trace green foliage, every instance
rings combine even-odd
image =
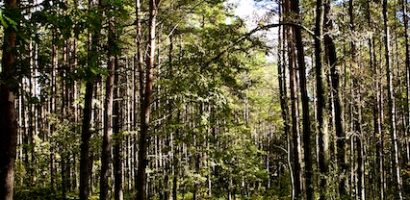
[[[79,143],[80,145],[79,137],[80,135],[75,133],[79,133],[79,126],[65,119],[63,120],[58,119],[56,116],[50,116],[50,119],[51,125],[55,127],[55,130],[52,135],[52,142],[51,144],[54,150],[58,151],[57,158],[61,156],[65,157],[69,155],[78,154],[79,150]]]
[[[19,200],[51,200],[60,199],[62,198],[61,194],[59,194],[54,190],[50,188],[31,188],[28,190],[17,190],[15,193],[14,199]]]
[[[289,185],[289,175],[285,172],[273,178],[266,168],[264,161],[272,152],[266,128],[276,130],[280,124],[279,105],[275,100],[276,77],[271,64],[265,61],[266,47],[258,37],[245,36],[248,30],[244,22],[226,9],[225,0],[198,1],[162,1],[158,17],[158,35],[156,39],[159,46],[154,85],[155,98],[152,104],[152,122],[150,127],[151,149],[156,140],[166,143],[172,135],[173,148],[169,143],[159,150],[166,161],[177,159],[179,196],[192,200],[194,192],[207,199],[226,199],[229,193],[235,193],[237,199],[268,199],[286,197],[289,193],[289,187],[267,189],[265,183],[270,179]],[[104,77],[108,75],[106,64],[108,51],[116,56],[120,66],[118,83],[115,87],[123,96],[116,99],[121,107],[120,121],[121,127],[120,133],[112,137],[112,141],[125,145],[125,139],[138,135],[139,126],[130,131],[125,121],[132,109],[121,109],[130,101],[128,92],[132,80],[139,77],[133,74],[136,67],[131,65],[131,59],[135,54],[135,8],[132,0],[102,0],[100,5],[89,8],[86,1],[44,1],[40,3],[41,9],[33,9],[33,13],[23,21],[25,25],[24,34],[36,47],[35,70],[31,64],[28,43],[23,45],[20,71],[23,76],[37,81],[40,96],[27,91],[24,97],[30,105],[45,106],[52,99],[56,101],[55,110],[44,119],[48,129],[43,132],[48,138],[35,137],[35,151],[37,172],[35,176],[42,187],[18,191],[16,197],[23,199],[30,195],[35,199],[60,199],[63,179],[60,168],[55,170],[55,191],[49,189],[50,174],[48,170],[52,156],[57,167],[65,162],[78,172],[78,162],[80,141],[80,119],[76,122],[70,114],[64,115],[60,113],[61,99],[69,101],[70,105],[65,108],[81,116],[85,86],[85,81],[94,80],[98,85],[93,101],[94,123],[90,144],[93,160],[94,178],[99,176],[102,137],[99,117],[103,111]],[[165,174],[172,180],[169,170],[150,164],[147,170],[147,177],[156,188],[165,181]],[[23,163],[17,162],[16,179],[20,183],[29,172]],[[146,35],[147,4],[145,0],[142,7],[142,35]],[[115,25],[115,40],[112,44],[108,42],[108,23]],[[212,181],[212,197],[207,196],[207,181]],[[159,158],[149,149],[149,162]],[[146,40],[144,36],[141,49],[145,58]],[[69,48],[68,60],[64,60],[64,48]],[[67,198],[75,199],[76,193],[69,191]],[[133,190],[124,193],[129,199],[133,198]],[[59,91],[68,88],[68,99]],[[72,88],[76,88],[76,99],[71,99]],[[268,145],[262,148],[256,139],[260,139]],[[96,44],[89,46],[91,32]],[[52,63],[54,51],[57,67]],[[155,194],[153,199],[160,198],[160,194]],[[92,197],[97,200],[96,189]],[[173,50],[168,49],[172,40]],[[58,91],[53,91],[55,83]],[[127,181],[135,177],[126,177]],[[72,111],[73,106],[79,110]]]
[[[0,21],[2,26],[6,29],[10,27],[10,26],[15,30],[17,30],[17,25],[16,21],[9,17],[4,14],[2,10],[0,10]]]

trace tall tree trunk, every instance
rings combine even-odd
[[[96,28],[94,26],[89,32],[89,39],[87,60],[86,79],[84,103],[83,112],[83,117],[81,130],[80,159],[80,179],[79,194],[80,200],[88,200],[90,191],[90,183],[92,168],[92,157],[90,154],[90,139],[92,133],[90,129],[91,127],[92,107],[93,93],[96,77],[92,69],[98,67],[98,51],[97,47],[98,41],[98,34],[96,30],[92,30]],[[94,6],[93,0],[89,0],[89,9],[91,10]]]
[[[351,47],[350,51],[351,61],[351,70],[353,70],[352,89],[353,100],[352,119],[354,135],[352,139],[355,139],[355,146],[357,154],[357,179],[354,179],[355,186],[357,181],[356,195],[359,199],[363,200],[365,199],[364,180],[364,172],[363,149],[363,144],[362,140],[364,139],[362,135],[361,122],[361,108],[360,85],[359,77],[360,75],[360,68],[357,62],[357,55],[356,42],[352,39],[351,44],[350,42]],[[355,24],[354,5],[353,0],[349,0],[349,16],[350,20],[349,24],[351,33],[355,35]]]
[[[379,195],[380,199],[383,200],[385,197],[386,186],[385,177],[386,174],[384,170],[385,168],[384,142],[385,134],[383,123],[384,125],[384,95],[383,91],[384,89],[382,85],[383,76],[379,76],[381,75],[383,70],[381,65],[380,65],[378,70],[376,66],[375,67],[376,73],[379,77],[376,80],[377,92],[376,90],[377,104],[377,118],[378,133],[381,133],[380,134],[377,138],[379,139],[376,143],[376,161],[378,166],[379,180],[379,186],[380,190]],[[379,61],[381,64],[382,60],[382,45],[383,44],[379,43],[379,54],[380,56]]]
[[[384,192],[382,184],[382,178],[383,176],[381,172],[383,171],[383,165],[381,162],[381,150],[382,136],[381,138],[382,132],[381,121],[379,116],[382,108],[380,105],[380,89],[379,72],[377,68],[377,65],[375,49],[374,35],[371,35],[368,40],[369,56],[369,65],[372,71],[374,80],[375,80],[373,85],[376,92],[373,96],[373,132],[374,142],[376,143],[375,147],[376,160],[375,162],[374,177],[377,181],[376,184],[377,184],[376,188],[377,194],[373,197],[377,197],[381,200],[385,199],[384,198]],[[372,25],[371,2],[367,2],[367,23],[372,31],[373,30]]]
[[[109,22],[108,33],[108,47],[109,47],[107,55],[108,59],[107,65],[108,71],[108,75],[106,79],[104,109],[105,110],[103,115],[104,119],[103,138],[101,157],[100,187],[100,199],[102,200],[109,199],[109,187],[108,183],[111,176],[110,168],[111,162],[111,140],[113,132],[113,101],[114,85],[115,79],[116,63],[114,54],[115,42],[116,42],[114,26],[112,18]]]
[[[292,165],[292,172],[294,181],[293,186],[293,195],[294,199],[302,199],[302,174],[301,145],[301,140],[299,126],[299,116],[298,99],[297,90],[296,53],[294,37],[294,29],[289,27],[285,27],[283,31],[283,38],[286,38],[287,44],[288,64],[289,68],[290,88],[290,105],[291,109],[292,137]],[[284,11],[285,22],[290,17],[291,3],[289,0],[284,0]],[[284,67],[284,71],[283,75],[286,75]],[[284,78],[284,83],[286,83],[286,79]],[[283,88],[286,89],[286,87]]]
[[[141,4],[140,0],[135,0],[136,6],[135,4],[136,14],[136,36],[135,40],[136,44],[136,48],[137,52],[134,58],[134,69],[135,73],[134,80],[135,88],[137,83],[137,78],[138,80],[138,93],[140,109],[138,109],[137,99],[137,95],[135,90],[134,92],[135,99],[134,102],[135,111],[134,113],[135,123],[137,124],[138,115],[139,113],[141,117],[142,115],[141,111],[144,91],[144,85],[143,87],[144,79],[144,73],[142,67],[143,61],[143,57],[141,47],[142,38],[141,21]],[[138,190],[138,169],[137,166],[134,170],[134,184],[136,188],[134,189]],[[137,146],[137,139],[135,135],[135,138],[134,151],[137,151],[138,147]],[[137,158],[137,154],[138,153],[134,152],[135,162],[136,160],[136,166],[138,165]],[[138,120],[142,121],[142,119]]]
[[[123,200],[123,180],[122,149],[122,145],[123,137],[121,132],[120,134],[121,126],[121,122],[122,116],[120,103],[119,98],[122,96],[120,86],[120,76],[118,70],[118,58],[114,55],[115,74],[115,78],[114,85],[115,89],[114,96],[115,101],[113,103],[113,133],[115,138],[114,142],[113,151],[114,158],[113,162],[114,174],[114,200]]]
[[[139,143],[138,161],[137,186],[137,200],[146,200],[146,171],[145,171],[148,163],[147,156],[149,141],[149,131],[151,112],[151,105],[153,88],[155,60],[156,31],[156,27],[157,7],[160,0],[149,0],[149,29],[147,51],[146,57],[145,80],[144,93],[141,100],[140,132]],[[140,77],[141,80],[144,77]]]
[[[405,156],[407,164],[409,164],[410,162],[410,142],[408,136],[409,138],[410,132],[410,54],[409,39],[408,24],[407,7],[408,1],[406,0],[402,0],[401,4],[402,4],[403,19],[404,25],[405,50],[405,58],[406,80],[406,101],[405,106],[406,110],[406,121],[405,126],[406,124],[405,133],[405,148],[406,152]]]
[[[393,180],[393,184],[395,188],[393,191],[395,191],[395,199],[403,199],[402,194],[402,183],[400,173],[399,157],[397,136],[396,123],[396,113],[394,93],[393,84],[393,80],[391,67],[390,54],[390,39],[388,23],[388,17],[387,0],[383,0],[382,7],[383,20],[384,38],[385,57],[386,67],[387,81],[388,97],[387,95],[389,113],[388,113],[390,129],[391,145],[392,143],[391,150],[392,162]]]
[[[343,107],[341,101],[341,97],[339,89],[340,85],[339,80],[340,80],[338,67],[337,62],[336,46],[330,34],[331,30],[333,27],[333,22],[330,17],[331,4],[331,0],[325,0],[324,9],[324,29],[326,32],[324,35],[324,48],[326,56],[326,62],[330,68],[331,84],[331,88],[333,95],[332,101],[334,106],[334,116],[336,139],[336,149],[337,147],[336,155],[338,170],[338,190],[339,194],[342,199],[348,198],[348,194],[346,186],[346,178],[348,167],[346,161],[346,155],[345,148],[346,135],[344,129],[344,118]]]
[[[67,58],[67,41],[64,41],[64,45],[62,54],[63,58],[62,64],[60,68],[60,77],[62,77],[60,81],[61,85],[59,89],[61,93],[60,92],[61,100],[60,111],[61,115],[59,121],[63,121],[68,118],[66,111],[68,98],[66,98],[67,90],[66,92],[67,86],[66,81],[64,81],[68,79],[64,78],[64,77],[66,73],[66,67],[68,67]],[[61,154],[61,166],[62,198],[64,199],[66,198],[67,190],[69,186],[69,184],[67,180],[68,178],[67,174],[70,163],[71,162],[67,162],[70,156],[69,152],[65,152]],[[52,60],[57,61],[58,54],[54,54],[55,58]],[[57,62],[56,65],[57,67]]]
[[[313,200],[314,198],[313,170],[312,154],[311,143],[311,138],[309,106],[309,99],[307,91],[306,69],[305,62],[305,57],[303,43],[301,28],[299,27],[295,27],[293,28],[295,35],[295,41],[297,53],[297,57],[299,72],[299,84],[301,96],[302,108],[303,141],[304,145],[305,176],[306,194],[307,200]],[[291,4],[291,9],[293,13],[296,17],[297,23],[301,23],[299,3],[299,0],[294,0]]]
[[[80,193],[80,200],[88,200],[90,187],[90,173],[89,171],[91,162],[89,152],[89,145],[91,134],[90,126],[92,110],[92,97],[94,80],[88,80],[86,83],[86,91],[84,101],[83,118],[82,123],[82,127],[80,151],[80,189],[79,187]]]
[[[17,42],[17,32],[11,24],[8,27],[4,29],[4,36],[2,56],[2,63],[0,77],[0,125],[1,129],[0,138],[0,199],[9,200],[13,200],[14,170],[14,163],[16,155],[17,133],[17,125],[15,103],[15,94],[18,90],[18,85],[15,66],[16,66],[17,54],[16,46]],[[19,1],[15,0],[5,0],[5,12],[6,16],[18,16],[18,11]],[[11,18],[14,20],[19,23],[17,18]]]
[[[299,120],[300,122],[299,115],[299,101],[297,93],[297,77],[296,55],[294,43],[293,41],[287,44],[292,46],[290,48],[288,47],[289,54],[288,52],[289,59],[288,59],[290,82],[290,92],[291,104],[292,138],[292,147],[293,169],[292,167],[294,178],[294,187],[295,193],[294,195],[296,199],[301,199],[303,195],[302,194],[302,171],[301,148],[301,139],[299,125],[300,125]],[[288,40],[292,40],[294,35],[291,30],[287,30],[289,33]]]
[[[56,83],[55,85],[56,74],[58,62],[55,42],[55,32],[56,31],[52,30],[52,37],[51,58],[51,74],[50,72],[51,77],[51,81],[49,86],[51,89],[51,94],[49,100],[49,113],[51,114],[56,113],[55,108],[56,106],[55,101]],[[55,169],[54,162],[54,150],[55,152],[53,145],[50,145],[50,170],[52,178],[51,182],[54,182],[54,173]],[[55,131],[55,125],[51,124],[49,127],[50,138],[52,136],[54,131]],[[65,185],[61,184],[62,190],[63,195],[62,193],[63,199],[65,195],[64,193]],[[61,163],[64,164],[64,162],[61,158]]]
[[[320,178],[319,182],[320,192],[320,199],[327,199],[326,195],[328,193],[326,189],[327,184],[328,168],[329,161],[328,142],[328,128],[327,109],[326,111],[328,101],[327,98],[328,93],[327,89],[327,85],[326,76],[324,72],[323,61],[323,47],[322,42],[323,42],[324,10],[324,2],[321,0],[317,0],[316,4],[315,37],[314,43],[315,51],[315,61],[316,83],[317,113],[318,129],[318,135],[319,157],[318,155]]]

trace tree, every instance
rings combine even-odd
[[[16,77],[16,65],[18,55],[16,49],[18,42],[17,32],[18,28],[15,24],[18,22],[19,10],[19,2],[15,0],[7,0],[5,3],[5,10],[6,16],[10,19],[4,30],[4,34],[2,62],[0,77],[0,113],[2,113],[0,117],[0,126],[2,129],[0,136],[0,198],[6,200],[12,200],[14,192],[14,164],[16,157],[17,133],[17,119],[15,105],[15,95],[18,90],[18,83]]]
[[[107,52],[108,62],[107,60],[108,75],[106,79],[106,85],[105,87],[106,91],[104,103],[104,110],[105,108],[104,117],[104,129],[102,146],[101,161],[100,191],[100,199],[104,200],[109,198],[109,188],[108,181],[111,176],[110,167],[112,160],[112,145],[113,125],[113,102],[114,90],[115,76],[117,65],[115,54],[116,37],[114,20],[112,16],[109,20],[108,31],[108,43],[107,45],[109,48]],[[115,178],[116,182],[118,177]]]
[[[336,140],[336,146],[337,150],[336,152],[339,181],[338,184],[338,191],[341,198],[347,198],[348,196],[346,185],[346,175],[348,168],[346,161],[345,143],[346,137],[344,126],[344,120],[343,107],[341,104],[340,81],[340,75],[339,77],[340,70],[338,69],[339,65],[337,62],[337,54],[335,44],[333,39],[331,33],[333,26],[333,21],[330,16],[331,4],[331,0],[326,0],[324,6],[324,28],[325,32],[324,37],[324,44],[325,58],[326,62],[330,69],[331,88],[331,92],[333,93],[331,101],[333,105]]]
[[[390,57],[390,40],[388,20],[387,0],[383,0],[382,5],[383,22],[384,38],[383,38],[385,53],[384,55],[386,63],[387,86],[388,96],[387,94],[388,105],[389,113],[388,111],[389,125],[390,125],[389,130],[392,145],[391,149],[392,159],[393,181],[396,188],[396,192],[395,199],[403,199],[402,194],[402,182],[400,173],[400,169],[398,151],[399,151],[398,146],[396,124],[396,109],[394,93],[393,86],[393,81]]]
[[[363,151],[363,145],[362,126],[361,122],[362,120],[361,97],[360,90],[360,67],[357,62],[357,54],[356,43],[353,39],[350,43],[350,52],[351,60],[350,67],[353,72],[352,85],[353,104],[352,115],[352,128],[354,132],[355,136],[352,140],[355,140],[356,145],[357,157],[357,180],[352,180],[356,188],[356,195],[361,199],[365,199],[364,180],[364,174]],[[354,7],[354,0],[349,0],[349,19],[350,32],[355,33],[356,29]],[[354,148],[353,146],[350,148]]]
[[[95,73],[99,66],[98,55],[99,32],[98,34],[99,24],[92,24],[89,30],[89,39],[87,61],[87,66],[85,70],[86,79],[85,90],[83,113],[82,126],[81,130],[80,161],[80,184],[79,189],[80,193],[79,196],[81,200],[86,200],[89,198],[90,184],[90,178],[92,171],[92,167],[91,163],[92,159],[89,152],[90,150],[90,139],[92,134],[91,127],[92,105],[95,80],[98,74]],[[88,8],[90,12],[94,9],[96,9],[96,6],[92,0],[88,1]]]
[[[407,0],[402,0],[401,2],[402,6],[403,18],[404,31],[405,47],[405,56],[406,76],[406,100],[407,98],[406,109],[407,119],[406,124],[405,137],[407,138],[410,133],[410,128],[409,130],[410,124],[410,90],[409,92],[410,84],[410,57],[409,38],[408,27],[407,4],[408,4]],[[408,140],[408,138],[406,142],[405,140],[405,147],[407,152],[406,155],[406,159],[409,164],[410,160],[410,144]]]
[[[302,109],[302,114],[303,136],[303,143],[305,167],[305,178],[306,196],[307,200],[312,200],[314,197],[313,171],[312,153],[311,146],[311,138],[309,106],[309,99],[307,91],[305,57],[302,36],[302,32],[300,27],[294,27],[295,36],[295,40],[297,55],[297,60],[299,71],[299,83],[301,99]],[[299,1],[297,0],[291,3],[291,11],[298,16],[300,15]],[[301,18],[297,17],[295,22],[300,23],[300,19]]]
[[[319,154],[318,158],[319,162],[320,179],[319,186],[322,188],[320,194],[320,199],[327,199],[327,191],[324,189],[327,185],[329,162],[328,142],[329,138],[328,134],[327,105],[328,102],[327,97],[328,92],[327,89],[327,85],[326,76],[324,72],[325,70],[323,64],[323,57],[324,53],[322,44],[323,40],[324,13],[324,2],[317,0],[316,3],[315,35],[315,40],[314,44],[315,50],[315,61],[316,83],[316,92],[317,104],[316,108],[318,127],[318,136]]]
[[[287,43],[287,50],[289,71],[290,99],[291,114],[292,130],[291,129],[292,136],[292,154],[291,156],[293,161],[292,170],[294,182],[294,194],[293,194],[295,198],[301,198],[302,196],[301,186],[302,180],[302,171],[301,148],[301,139],[299,127],[299,115],[297,89],[296,54],[294,39],[294,29],[285,25],[283,32],[283,38]],[[285,18],[283,19],[288,20],[291,16],[290,8],[291,2],[289,1],[284,1],[283,4]],[[283,83],[286,83],[285,73],[283,73],[284,78]],[[282,90],[286,91],[286,85],[284,85]]]
[[[1,164],[8,169],[0,168],[1,180],[8,180],[0,194],[12,199],[10,173],[14,162],[14,199],[72,199],[79,195],[83,199],[177,199],[287,199],[350,199],[406,199],[409,194],[406,189],[410,184],[408,132],[409,128],[409,83],[407,17],[407,1],[289,1],[247,1],[247,8],[256,10],[253,15],[242,18],[234,3],[244,6],[244,1],[217,0],[213,1],[130,1],[126,0],[110,1],[67,0],[34,2],[30,0],[18,2],[15,10],[4,4],[0,19],[4,39],[0,80],[1,101],[0,132]],[[12,48],[9,41],[14,31],[16,37]],[[8,150],[16,147],[12,156]]]
[[[152,95],[153,91],[154,73],[155,63],[156,41],[156,20],[158,12],[158,7],[160,0],[149,0],[149,24],[148,29],[149,29],[147,49],[147,53],[145,58],[145,81],[143,76],[139,78],[144,80],[139,82],[145,82],[144,88],[144,92],[141,96],[141,100],[140,105],[141,108],[140,125],[141,123],[139,142],[138,162],[137,185],[137,200],[146,200],[146,183],[145,185],[146,180],[147,154],[148,146],[150,139],[149,133],[151,109]]]

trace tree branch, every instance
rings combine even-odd
[[[209,65],[216,60],[217,60],[223,56],[226,53],[233,48],[234,45],[248,38],[252,35],[260,31],[267,30],[281,26],[288,26],[300,28],[307,32],[310,35],[315,38],[315,36],[314,32],[301,24],[296,23],[292,22],[281,22],[279,23],[269,24],[267,25],[259,26],[253,29],[236,40],[224,50],[222,51],[217,55],[205,63],[205,67]]]

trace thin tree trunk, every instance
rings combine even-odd
[[[353,180],[355,186],[357,185],[356,190],[356,194],[359,199],[364,200],[365,198],[364,181],[363,145],[362,141],[363,139],[362,135],[361,122],[361,108],[360,87],[360,83],[359,79],[360,73],[360,68],[357,62],[357,54],[356,43],[353,38],[350,44],[351,44],[350,54],[351,58],[351,70],[353,70],[352,89],[353,100],[352,119],[352,127],[354,132],[354,136],[353,141],[355,138],[355,144],[357,155],[357,180],[355,177]],[[350,20],[349,24],[351,33],[355,34],[355,18],[353,7],[354,5],[353,0],[349,0],[349,16]]]
[[[377,101],[378,118],[377,122],[378,128],[378,130],[380,134],[379,138],[376,144],[376,161],[378,165],[378,172],[380,177],[379,180],[380,193],[379,194],[381,200],[383,200],[385,196],[386,187],[384,166],[384,134],[385,136],[384,128],[383,123],[384,125],[384,101],[383,88],[382,84],[383,76],[381,76],[382,72],[382,66],[380,65],[378,70],[377,73],[378,77],[376,83],[378,87],[377,88],[377,92],[376,94],[378,102]],[[380,64],[382,61],[382,45],[380,42],[379,44]],[[376,66],[374,70],[377,70]]]
[[[52,114],[56,113],[56,106],[55,102],[56,97],[55,92],[56,94],[56,74],[58,62],[55,42],[55,32],[56,31],[52,30],[52,39],[51,60],[51,74],[50,72],[51,78],[50,86],[51,90],[51,93],[49,101],[49,110],[50,114]],[[54,150],[55,152],[53,145],[50,145],[50,169],[52,178],[51,182],[54,182],[54,173],[55,169],[54,162]],[[50,133],[50,137],[52,136],[54,131],[55,131],[55,126],[56,125],[52,124],[49,129]],[[61,183],[62,191],[63,195],[62,193],[63,199],[65,195],[65,185]],[[61,165],[65,164],[63,160],[61,160]]]
[[[408,17],[407,7],[408,1],[406,0],[402,0],[401,4],[402,4],[403,19],[404,25],[405,50],[405,58],[406,80],[406,100],[405,107],[406,115],[405,140],[405,148],[406,152],[405,156],[407,164],[409,164],[410,162],[410,142],[408,136],[409,138],[410,132],[410,50],[409,46]]]
[[[387,95],[388,101],[388,105],[389,111],[388,115],[389,119],[390,131],[389,129],[390,134],[392,147],[391,147],[393,174],[393,185],[395,193],[395,199],[403,199],[402,194],[402,183],[400,173],[400,168],[398,154],[399,154],[398,150],[398,146],[396,124],[396,113],[394,93],[393,84],[393,80],[391,67],[390,54],[390,39],[388,23],[388,17],[387,0],[383,0],[382,7],[383,18],[384,40],[385,55],[386,69],[387,81],[388,97]]]
[[[290,139],[287,140],[289,144],[288,152],[289,160],[293,157],[297,157],[295,159],[299,160],[299,153],[297,150],[296,152],[291,150],[292,148],[291,142],[290,137],[289,110],[288,105],[286,77],[286,66],[284,58],[285,58],[284,53],[284,48],[282,40],[286,40],[286,39],[281,36],[285,36],[285,32],[291,31],[280,27],[279,26],[278,37],[279,46],[278,51],[278,71],[279,79],[278,77],[279,85],[280,99],[281,113],[283,121],[283,128],[285,137]],[[300,167],[300,163],[295,161],[292,165],[289,161],[289,166],[291,171],[292,193],[292,199],[296,199],[297,197],[301,195],[300,176],[300,168],[298,172],[294,168]],[[296,99],[292,98],[292,122],[297,121],[293,119],[295,115],[293,111]],[[283,19],[282,9],[281,9],[279,13],[281,22]],[[296,122],[296,125],[292,124],[293,129],[299,130],[297,126],[298,122]],[[293,62],[288,67],[294,68]],[[267,165],[269,165],[269,159],[267,159]],[[293,53],[289,51],[289,56],[290,54],[294,55]],[[287,5],[289,5],[289,1],[286,1]],[[280,8],[285,8],[282,4]],[[290,44],[292,41],[287,40]],[[290,70],[294,73],[294,69]],[[295,91],[291,92],[291,93],[295,94]],[[287,7],[287,12],[289,10]],[[269,170],[269,167],[266,168]],[[270,183],[267,184],[270,185]]]
[[[377,179],[376,186],[379,195],[376,194],[374,197],[378,197],[380,200],[384,199],[384,193],[382,184],[382,179],[383,175],[379,172],[383,170],[383,165],[380,161],[381,155],[381,136],[382,132],[381,123],[379,115],[381,111],[382,107],[380,107],[380,89],[379,73],[377,68],[377,64],[374,45],[374,37],[375,36],[371,35],[368,40],[369,56],[369,65],[372,71],[374,80],[375,80],[373,85],[376,91],[373,97],[373,135],[376,149],[375,150],[376,156],[376,160],[374,172],[375,178]],[[371,26],[373,22],[372,23],[371,8],[371,2],[367,2],[367,22],[370,28],[373,29]]]
[[[120,134],[121,126],[121,116],[122,116],[120,103],[119,99],[122,95],[121,96],[121,91],[119,85],[120,81],[119,78],[120,76],[118,70],[118,57],[114,56],[115,73],[114,84],[115,89],[114,96],[115,101],[113,103],[113,133],[115,138],[113,146],[113,154],[114,158],[113,162],[114,178],[115,179],[114,184],[114,200],[123,200],[123,179],[122,150],[122,145],[123,137],[121,132]]]
[[[136,71],[134,79],[134,85],[136,88],[136,83],[138,78],[138,89],[139,101],[140,109],[138,109],[136,89],[134,92],[135,97],[134,104],[135,110],[134,117],[136,122],[137,124],[138,114],[139,111],[140,116],[142,116],[142,109],[141,111],[142,106],[144,91],[144,84],[143,86],[144,80],[144,73],[142,68],[143,60],[142,52],[141,47],[142,38],[141,21],[141,4],[140,0],[135,0],[136,5],[135,10],[136,8],[136,36],[135,40],[136,44],[136,48],[137,52],[134,58],[134,71]],[[134,166],[138,166],[139,164],[137,157],[138,154],[136,152],[139,147],[137,147],[137,136],[135,136],[134,153],[134,157],[136,162]],[[138,190],[138,184],[139,186],[138,177],[138,169],[139,168],[135,167],[134,172],[134,181],[135,189]],[[142,121],[142,119],[141,118],[138,120]]]

